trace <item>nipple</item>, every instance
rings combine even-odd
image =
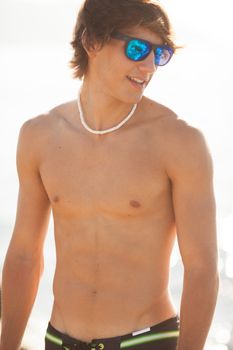
[[[95,296],[98,294],[98,291],[95,289],[92,290],[92,295]]]
[[[141,205],[138,201],[134,200],[131,200],[130,203],[131,206],[135,208],[137,208],[141,207]]]

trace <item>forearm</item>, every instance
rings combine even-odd
[[[0,350],[18,350],[20,346],[27,322],[32,309],[38,288],[42,267],[41,260],[20,258],[7,256],[4,266],[2,282],[2,324],[1,341]]]
[[[183,293],[182,295],[180,315],[180,335],[177,350],[203,350],[211,323],[216,303],[218,288],[218,276],[217,272],[197,271],[189,271],[185,272],[184,277]]]

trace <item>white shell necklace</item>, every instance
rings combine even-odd
[[[120,123],[113,127],[108,129],[102,130],[95,130],[89,127],[86,122],[84,118],[82,109],[81,104],[81,88],[79,91],[77,100],[80,117],[81,122],[84,128],[90,132],[94,134],[104,134],[112,132],[118,129],[122,126],[131,118],[135,111],[137,107],[137,104],[134,105],[131,111]]]

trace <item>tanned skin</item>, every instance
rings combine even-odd
[[[84,80],[81,98],[86,121],[94,129],[106,129],[118,124],[131,109],[134,103],[138,103],[135,114],[121,129],[105,135],[95,135],[88,132],[81,124],[76,100],[56,107],[48,113],[29,120],[22,126],[19,137],[17,156],[17,165],[20,185],[16,220],[13,234],[4,265],[3,278],[3,316],[1,350],[18,350],[36,295],[41,274],[43,270],[43,247],[51,210],[53,215],[57,259],[54,280],[54,303],[50,323],[58,330],[83,341],[126,334],[161,322],[178,314],[170,296],[168,287],[170,258],[176,235],[184,266],[184,283],[180,314],[181,325],[178,350],[202,350],[209,330],[215,306],[218,287],[215,208],[212,161],[204,138],[200,131],[190,126],[163,105],[142,96],[145,86],[130,82],[128,76],[145,79],[148,83],[156,70],[152,53],[142,62],[133,62],[124,57],[123,42],[113,40],[100,50],[87,51],[89,56],[89,70]],[[160,43],[159,36],[140,26],[127,33],[155,43]]]

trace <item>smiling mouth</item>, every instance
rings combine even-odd
[[[147,83],[147,82],[148,81],[144,80],[138,78],[127,76],[127,79],[141,87],[146,87]]]

